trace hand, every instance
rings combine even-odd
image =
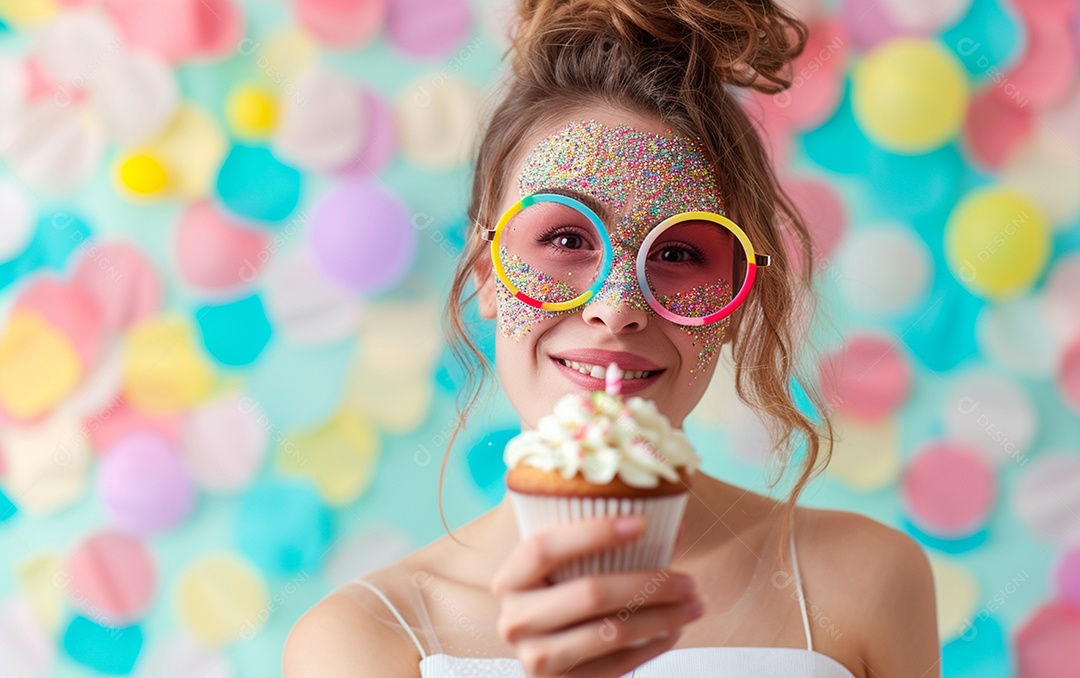
[[[500,605],[497,627],[500,638],[514,646],[528,676],[538,678],[546,676],[616,678],[676,645],[684,625],[702,615],[703,608],[690,577],[667,569],[585,575],[550,585],[545,578],[558,567],[582,556],[605,550],[636,539],[644,530],[644,520],[637,516],[582,521],[538,532],[519,543],[496,573],[490,589]]]

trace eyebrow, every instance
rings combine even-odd
[[[611,224],[614,220],[614,214],[609,206],[598,200],[594,196],[572,189],[562,187],[544,186],[535,191],[535,193],[550,193],[562,195],[577,200],[586,206],[598,215],[605,224]]]

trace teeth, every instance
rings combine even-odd
[[[591,376],[598,379],[604,379],[606,376],[606,367],[602,366],[564,360],[560,359],[561,363],[583,374]],[[648,377],[650,373],[649,371],[643,371],[629,370],[624,372],[623,379],[626,380],[640,379]]]

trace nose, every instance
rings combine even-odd
[[[595,299],[583,307],[583,319],[588,325],[599,328],[606,328],[613,334],[623,334],[640,332],[646,327],[648,320],[648,313],[634,304],[622,303],[617,306],[613,305],[605,299]]]

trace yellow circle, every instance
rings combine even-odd
[[[226,118],[231,128],[237,136],[247,139],[262,139],[268,137],[276,126],[278,120],[279,110],[275,97],[265,88],[252,85],[240,85],[231,92],[226,103]]]
[[[957,561],[938,556],[930,556],[929,560],[933,574],[935,585],[939,638],[943,643],[958,636],[970,626],[976,613],[979,597],[979,588],[971,572]]]
[[[141,153],[132,155],[122,161],[119,172],[122,185],[133,193],[144,195],[151,195],[162,191],[168,183],[168,175],[166,169],[158,159],[149,154]]]
[[[1049,227],[1041,209],[1023,193],[1008,188],[988,187],[974,191],[963,198],[950,215],[945,231],[945,254],[949,265],[959,282],[978,296],[997,301],[1023,292],[1031,287],[1043,271],[1050,255]]]
[[[379,455],[379,441],[377,432],[366,418],[354,412],[343,410],[322,427],[311,431],[285,436],[278,448],[278,467],[284,472],[306,476],[312,480],[323,499],[331,506],[345,506],[359,497],[370,484]]]
[[[55,0],[0,0],[0,19],[12,26],[23,28],[42,23],[54,17],[60,9]]]
[[[826,475],[834,476],[842,483],[855,490],[867,492],[877,491],[893,484],[898,480],[901,470],[900,439],[898,423],[893,416],[872,424],[866,423],[835,413],[833,417],[834,431],[836,440]]]
[[[83,366],[75,348],[67,337],[59,331],[38,312],[28,309],[16,309],[8,319],[5,330],[0,338],[0,405],[11,415],[20,418],[31,418],[47,413],[76,387],[83,375]]]
[[[205,556],[190,566],[179,578],[175,591],[177,612],[181,623],[199,640],[207,645],[216,646],[240,640],[251,640],[272,612],[267,585],[261,576],[250,564],[236,556],[222,553]]]
[[[219,169],[229,147],[228,140],[218,120],[206,110],[189,103],[183,103],[168,124],[152,139],[145,144],[145,151],[157,158],[169,169],[169,194],[182,198],[195,199],[211,194]]]
[[[196,343],[192,329],[186,321],[180,318],[155,317],[133,327],[127,337],[124,389],[125,396],[133,406],[147,413],[173,413],[182,411],[210,396],[214,386],[215,376]]]
[[[913,38],[898,38],[882,44],[865,57],[854,70],[853,77],[852,100],[854,114],[862,130],[876,143],[887,149],[901,153],[921,153],[940,147],[957,134],[964,121],[969,97],[969,84],[963,69],[954,55],[932,40]]]

